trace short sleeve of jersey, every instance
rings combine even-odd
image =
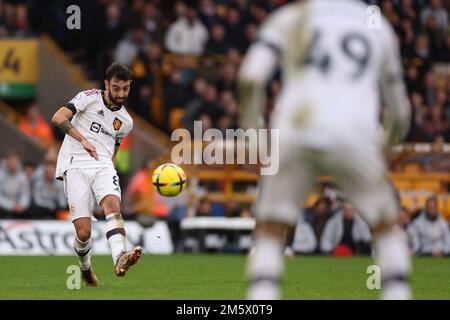
[[[116,145],[120,145],[123,139],[127,136],[128,136],[131,131],[133,127],[133,122],[131,118],[130,117],[130,122],[125,126],[123,130],[116,135]]]
[[[80,92],[72,99],[66,104],[70,109],[75,108],[75,109],[77,112],[81,112],[85,110],[86,109],[88,105],[90,100],[88,96],[84,93],[86,92]]]
[[[398,44],[395,32],[389,22],[383,18],[382,21],[382,36],[381,43],[386,47],[383,51],[384,55],[384,63],[383,67],[385,72],[386,79],[381,79],[389,82],[398,81],[402,81],[403,73],[403,68],[401,64],[401,58]]]
[[[301,14],[302,6],[296,3],[285,6],[271,14],[258,32],[257,41],[266,45],[279,52],[284,50],[287,46],[291,32],[292,26]]]

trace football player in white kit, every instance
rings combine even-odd
[[[354,0],[312,0],[285,5],[270,15],[261,27],[257,38],[244,59],[239,73],[241,124],[242,128],[259,128],[263,126],[262,108],[265,104],[265,88],[278,64],[282,72],[282,89],[271,118],[270,128],[279,129],[280,170],[276,175],[262,177],[259,195],[255,205],[256,226],[254,247],[249,257],[247,269],[249,282],[248,299],[280,299],[280,279],[283,272],[283,239],[287,228],[296,224],[299,208],[305,201],[318,175],[333,175],[338,185],[370,226],[373,233],[376,263],[381,269],[382,282],[381,299],[410,299],[409,275],[410,265],[406,236],[396,224],[398,206],[394,192],[386,176],[385,152],[394,144],[399,142],[409,128],[410,118],[409,104],[405,90],[395,33],[387,21],[381,17],[379,28],[368,28],[367,4]],[[379,125],[380,109],[379,88],[386,108],[383,112],[383,126]]]
[[[52,122],[66,134],[58,155],[56,173],[56,178],[64,181],[65,189],[72,221],[75,227],[76,233],[74,241],[74,248],[79,257],[80,268],[82,272],[83,279],[88,286],[98,286],[98,281],[91,264],[91,257],[89,252],[91,248],[91,220],[95,203],[101,206],[106,217],[107,230],[106,235],[111,251],[114,264],[114,270],[117,276],[123,276],[131,266],[138,262],[142,254],[142,248],[138,246],[127,252],[125,246],[125,230],[120,208],[121,192],[118,178],[113,162],[122,139],[129,134],[133,126],[133,120],[123,105],[129,93],[132,79],[132,72],[126,67],[114,62],[106,71],[105,90],[93,89],[80,92],[69,102],[60,108],[53,116]]]

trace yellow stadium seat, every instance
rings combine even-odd
[[[170,112],[169,119],[169,126],[171,130],[174,130],[181,127],[181,121],[185,113],[185,110],[180,108],[175,108]]]
[[[409,209],[409,210],[413,209],[413,199],[408,195],[402,195],[400,200],[401,206],[403,206]]]
[[[410,163],[405,165],[404,170],[405,173],[418,173],[423,171],[421,165],[420,165],[416,163]]]
[[[442,209],[442,213],[444,217],[444,218],[448,220],[450,217],[450,196],[448,195],[445,196],[443,211]]]
[[[441,186],[441,182],[437,180],[428,180],[426,181],[418,181],[414,183],[414,189],[417,190],[424,190],[434,192],[436,193],[441,192],[442,187]]]
[[[394,186],[395,186],[397,190],[412,190],[413,188],[413,186],[411,182],[407,180],[405,180],[395,179],[397,180],[393,180]]]

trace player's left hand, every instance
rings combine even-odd
[[[98,155],[96,151],[96,149],[89,141],[85,140],[84,139],[81,143],[86,151],[96,160],[98,161],[99,160]]]

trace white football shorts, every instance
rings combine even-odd
[[[106,167],[102,168],[89,168],[81,169],[75,168],[67,170],[64,176],[64,188],[68,203],[71,220],[73,221],[79,218],[85,217],[92,218],[95,204],[96,202],[99,206],[104,197],[108,195],[114,195],[121,199],[121,193],[118,176],[116,170],[111,167]]]
[[[392,186],[387,178],[387,172],[382,155],[379,149],[362,145],[356,146],[344,144],[326,148],[314,148],[292,144],[280,143],[280,168],[277,174],[273,175],[262,176],[257,200],[255,204],[255,213],[257,220],[274,221],[294,226],[299,219],[302,207],[316,181],[317,177],[321,175],[330,175],[336,178],[335,182],[338,187],[355,207],[358,213],[363,217],[370,227],[375,227],[384,223],[391,223],[396,220],[398,209],[398,203]]]

